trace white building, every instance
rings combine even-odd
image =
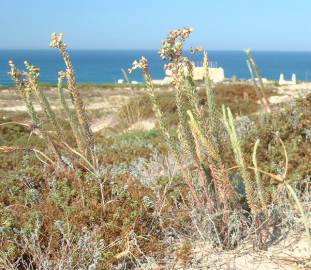
[[[224,70],[223,68],[212,68],[208,67],[210,79],[215,83],[217,83],[222,81],[225,79]],[[197,81],[204,80],[205,74],[204,67],[196,67],[194,63],[193,64],[193,79]],[[165,78],[161,80],[154,80],[152,81],[156,84],[164,85],[169,84],[173,81],[172,75],[170,70],[166,70],[165,73]]]
[[[292,75],[292,76],[291,80],[287,81],[285,80],[284,75],[282,72],[280,75],[279,81],[279,85],[295,85],[297,84],[296,75],[294,72]]]

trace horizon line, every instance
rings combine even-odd
[[[68,48],[68,51],[157,51],[160,49],[134,49],[128,48],[130,49],[122,48],[119,49],[111,48]],[[51,48],[4,48],[0,48],[0,51],[48,51],[52,51]],[[309,50],[286,50],[266,49],[252,49],[253,52],[306,52],[311,53],[311,49]],[[207,51],[231,52],[243,52],[246,48],[244,49],[207,49]],[[190,51],[190,49],[185,49],[186,52]]]

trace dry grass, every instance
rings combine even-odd
[[[238,83],[236,84],[216,84],[214,90],[216,103],[219,107],[223,104],[231,108],[234,113],[241,115],[250,115],[259,111],[261,109],[258,99],[256,95],[254,85]],[[134,97],[129,103],[120,108],[119,116],[120,126],[123,127],[127,127],[134,123],[132,122],[124,121],[124,115],[126,115],[128,111],[131,111],[133,115],[140,115],[132,120],[137,120],[150,119],[154,118],[151,101],[145,93],[144,95]],[[168,86],[168,89],[157,89],[158,100],[161,108],[165,113],[167,117],[167,121],[169,125],[177,125],[178,121],[177,113],[177,109],[175,101],[175,93]],[[204,106],[207,101],[205,90],[203,86],[198,85],[199,89],[200,104]],[[269,88],[266,91],[267,96],[276,95],[276,90]]]
[[[182,66],[190,64],[181,55],[174,42],[179,36],[183,42],[189,34],[188,29],[170,33],[166,45],[172,46],[174,54],[162,50],[160,54],[169,58],[170,68],[177,72],[172,90],[153,88],[145,60],[135,65],[144,69],[146,81],[146,96],[138,89],[138,96],[120,110],[118,127],[123,130],[129,125],[143,119],[154,118],[158,119],[158,128],[148,131],[128,131],[123,133],[99,134],[90,134],[88,118],[82,102],[102,94],[101,90],[87,91],[82,87],[81,92],[74,81],[73,70],[66,53],[62,50],[67,66],[68,89],[76,95],[77,100],[71,100],[67,92],[63,104],[73,102],[65,117],[58,113],[52,115],[48,104],[56,94],[56,89],[40,92],[40,85],[37,80],[26,86],[16,79],[22,99],[27,103],[32,124],[19,124],[29,117],[23,114],[0,120],[0,207],[0,269],[154,269],[162,265],[164,269],[178,268],[221,267],[234,261],[234,255],[249,251],[256,255],[265,249],[272,250],[289,233],[304,233],[303,225],[300,221],[301,213],[310,218],[310,155],[311,97],[274,108],[271,114],[255,114],[260,108],[254,87],[246,84],[221,84],[211,87],[208,77],[205,85],[194,85],[191,75],[183,73]],[[38,92],[43,108],[40,112],[30,106],[34,100],[34,90]],[[27,74],[19,74],[18,70],[13,69],[12,76],[36,76],[36,67],[31,67]],[[299,212],[291,196],[286,191],[284,184],[297,194]],[[230,107],[236,118],[226,108],[224,116],[220,111],[220,104]],[[55,46],[63,50],[60,38],[54,38]],[[64,136],[57,136],[57,125],[61,125]],[[254,144],[258,137],[261,143],[253,154]],[[207,247],[198,255],[198,246],[203,243]],[[209,250],[211,256],[207,260],[205,250]],[[302,265],[307,265],[307,252]],[[273,93],[272,89],[266,92],[267,97]],[[216,255],[224,254],[224,261]],[[249,190],[248,183],[253,185],[253,190]]]

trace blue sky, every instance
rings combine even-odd
[[[190,25],[195,31],[187,44],[194,46],[202,46],[208,49],[229,50],[238,50],[248,47],[258,50],[280,50],[311,51],[311,22],[310,18],[311,6],[311,0],[204,0],[82,0],[0,0],[0,49],[29,49],[48,48],[50,32],[63,32],[67,43],[74,49],[157,49],[168,32],[172,29]]]

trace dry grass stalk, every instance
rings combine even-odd
[[[206,121],[203,117],[204,113],[198,94],[193,78],[193,66],[189,59],[183,56],[183,44],[193,30],[186,28],[173,31],[168,35],[167,39],[163,42],[163,46],[159,53],[162,59],[169,60],[165,67],[172,75],[176,94],[175,99],[179,119],[178,136],[181,147],[177,148],[175,142],[171,143],[172,150],[176,155],[181,167],[183,167],[182,162],[183,157],[188,156],[192,157],[193,162],[198,171],[198,184],[203,194],[194,186],[193,180],[194,176],[189,166],[183,176],[197,205],[202,209],[202,205],[206,205],[210,213],[223,212],[221,233],[224,239],[227,231],[226,225],[229,221],[229,206],[232,202],[237,207],[237,202],[236,195],[231,185],[224,165],[220,155],[217,136],[220,134],[220,125],[221,121],[218,117],[210,79],[208,75],[207,61],[207,54],[205,54],[205,61],[206,71],[205,80],[207,89],[208,101],[208,117]],[[154,107],[155,114],[160,123],[160,128],[163,122],[163,115],[160,110],[154,95],[154,91],[150,74],[148,68],[147,60],[143,57],[140,62],[134,62],[133,68],[142,68],[145,75],[145,79],[152,103]],[[168,129],[162,127],[166,138],[171,138]]]
[[[54,157],[57,162],[58,166],[63,167],[64,165],[59,152],[54,144],[50,135],[47,131],[43,129],[40,119],[37,114],[35,110],[32,102],[30,97],[33,89],[31,88],[32,84],[28,79],[32,76],[27,73],[23,73],[16,67],[12,61],[9,61],[9,65],[11,69],[9,73],[11,77],[15,82],[17,87],[17,91],[24,101],[26,105],[28,113],[30,116],[33,126],[46,141],[49,150]]]
[[[246,191],[247,202],[253,213],[257,213],[258,205],[256,201],[256,190],[255,183],[252,179],[248,171],[247,172],[247,167],[244,160],[239,137],[238,137],[234,123],[234,120],[230,109],[223,106],[223,121],[229,135],[230,140],[233,151],[235,156],[235,160],[238,165],[240,169],[241,175],[242,175]]]
[[[261,208],[263,209],[267,209],[267,198],[266,194],[258,169],[256,156],[257,152],[258,144],[259,146],[260,141],[261,140],[257,139],[254,145],[253,153],[252,157],[252,161],[255,169],[255,173],[256,181],[258,192],[258,196],[261,204]]]
[[[60,71],[62,72],[59,72],[58,81],[58,92],[61,103],[66,114],[69,120],[70,125],[77,144],[78,148],[81,153],[83,153],[85,149],[85,143],[84,137],[82,133],[80,124],[79,123],[75,114],[76,113],[71,112],[67,103],[65,99],[63,87],[64,80],[66,75],[65,72]]]
[[[159,123],[160,129],[163,134],[177,161],[180,167],[183,168],[182,158],[178,148],[175,141],[173,140],[168,127],[167,126],[165,119],[161,110],[156,96],[154,87],[150,73],[147,59],[143,57],[138,61],[134,61],[132,68],[128,70],[131,72],[136,69],[142,69],[148,92],[148,95],[152,103],[154,112],[157,119]],[[181,169],[181,171],[190,190],[193,198],[198,208],[202,208],[202,203],[196,191],[191,178],[190,171]]]
[[[265,94],[265,88],[260,74],[252,53],[251,49],[246,49],[245,52],[248,58],[247,63],[253,82],[256,90],[256,92],[265,112],[269,113],[271,112],[271,108],[268,100]]]
[[[27,86],[28,90],[25,90],[35,94],[36,96],[42,109],[46,115],[47,119],[52,123],[53,127],[57,133],[57,136],[62,137],[64,137],[64,135],[58,121],[57,122],[56,117],[54,111],[52,110],[49,102],[42,90],[39,86],[38,84],[39,72],[39,68],[29,64],[26,60],[24,63],[28,72],[24,74],[27,78]]]
[[[96,167],[98,166],[95,151],[95,144],[92,132],[90,128],[88,117],[85,110],[85,107],[81,98],[77,85],[75,74],[72,63],[67,50],[67,45],[63,41],[63,34],[56,35],[58,34],[52,32],[51,36],[51,40],[50,47],[54,48],[58,48],[62,56],[66,66],[66,74],[68,85],[70,92],[72,100],[79,123],[81,125],[86,142],[87,146],[85,150],[85,154],[90,158]]]

